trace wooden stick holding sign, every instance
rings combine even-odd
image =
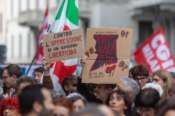
[[[82,56],[84,52],[84,45],[83,34],[81,30],[72,30],[74,31],[69,31],[57,33],[47,34],[49,35],[44,36],[44,40],[43,44],[44,46],[44,55],[46,60],[51,63],[56,61],[69,59],[73,58],[77,58]]]
[[[128,28],[89,28],[87,32],[87,41],[86,50],[85,55],[86,53],[87,59],[85,60],[85,64],[83,72],[83,78],[82,82],[86,83],[103,84],[115,84],[118,77],[127,76],[128,74],[128,67],[130,54],[131,46],[132,38],[131,40],[132,34],[132,30]]]

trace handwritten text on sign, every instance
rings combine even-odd
[[[53,62],[55,61],[68,59],[77,57],[81,57],[83,53],[83,41],[82,34],[80,30],[73,30],[75,31],[64,32],[60,33],[52,34],[47,35],[45,39],[44,40],[44,49],[46,60],[49,62]]]

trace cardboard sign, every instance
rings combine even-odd
[[[167,40],[166,39],[165,32],[162,27],[160,29],[154,33],[138,48],[137,49],[134,54],[136,62],[140,64],[145,64],[148,68],[150,72],[155,72],[161,69],[172,72],[175,72],[175,64],[173,56],[170,50],[170,47]]]
[[[128,28],[89,28],[87,32],[87,40],[86,51],[85,53],[87,57],[85,63],[83,71],[83,77],[82,82],[84,83],[105,84],[116,84],[116,81],[118,77],[128,76],[128,68],[131,46],[132,38],[131,40],[132,34],[132,30]]]
[[[43,40],[45,41],[43,43],[44,47],[44,54],[47,61],[48,62],[54,62],[56,61],[69,59],[73,58],[80,57],[83,55],[84,51],[84,46],[83,35],[81,30],[73,30],[73,31],[57,33],[53,34],[48,34],[46,37],[45,35]]]

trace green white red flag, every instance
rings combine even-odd
[[[76,29],[79,27],[79,20],[78,5],[78,0],[61,0],[60,5],[55,18],[55,22],[53,24],[51,28],[51,32],[55,33],[58,32],[66,31]]]
[[[49,30],[52,33],[54,33],[66,31],[77,29],[79,26],[79,21],[78,4],[78,0],[61,0],[60,3],[57,13],[55,17],[55,21],[54,22]],[[76,70],[78,62],[78,60],[76,57],[75,59],[71,59],[63,61],[58,61],[52,65],[51,72],[52,81],[55,83],[59,81],[61,84],[65,77],[70,77]]]

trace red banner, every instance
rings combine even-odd
[[[158,70],[163,69],[170,72],[175,72],[175,64],[173,56],[170,50],[170,47],[167,40],[166,39],[165,32],[161,26],[158,31],[154,32],[150,37],[148,37],[146,41],[138,48],[137,49],[134,54],[135,60],[138,64],[145,64],[148,68],[151,71],[149,72],[154,72]]]

